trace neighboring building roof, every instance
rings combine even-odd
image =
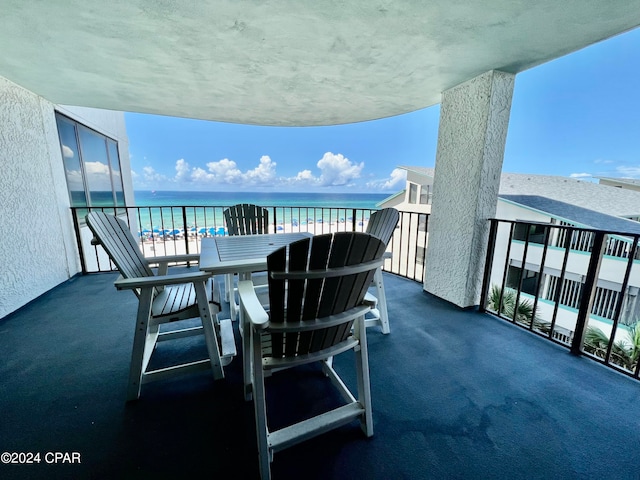
[[[636,216],[640,214],[640,192],[559,176],[523,174],[502,173],[499,193],[506,195],[535,195],[555,200],[609,215],[620,217]]]
[[[571,222],[575,222],[583,226],[610,231],[640,234],[640,223],[610,215],[605,214],[589,209],[537,195],[508,195],[500,194],[501,199],[531,208]]]
[[[379,207],[392,200],[405,195],[406,191],[406,189],[404,189],[400,191],[389,196],[377,203],[376,202],[376,207]]]
[[[411,172],[413,172],[422,175],[428,176],[433,178],[435,173],[435,168],[431,167],[408,166],[403,166],[401,165],[397,167]]]
[[[546,202],[539,201],[536,205],[556,206],[565,205],[575,207],[574,210],[564,208],[555,210],[578,215],[578,219],[541,209],[548,213],[596,228],[604,228],[580,219],[588,219],[592,221],[602,215],[612,218],[623,217],[635,217],[640,216],[640,191],[622,188],[561,176],[507,173],[502,173],[499,192],[501,198],[515,197],[528,198],[544,198]],[[414,173],[431,177],[435,176],[435,168],[431,167],[407,166],[398,166],[401,168]],[[632,222],[633,227],[627,227],[629,221],[619,218],[623,223],[619,224],[621,230],[628,231],[640,223]],[[614,179],[618,182],[625,181],[632,185],[640,185],[640,180],[628,179]],[[601,218],[605,225],[614,225],[611,221]],[[606,227],[612,231],[618,228]],[[588,216],[585,212],[592,212]]]
[[[614,183],[618,183],[624,185],[639,186],[640,188],[640,179],[623,178],[605,177],[594,177],[602,180]]]

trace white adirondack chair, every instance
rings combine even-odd
[[[382,333],[386,334],[390,333],[390,327],[387,308],[386,297],[383,280],[382,267],[378,267],[374,276],[373,282],[376,292],[376,296],[368,292],[365,297],[365,301],[371,305],[372,309],[366,321],[366,326],[380,325]],[[399,220],[399,212],[394,208],[386,208],[374,212],[370,217],[367,227],[366,232],[375,236],[384,242],[385,248],[389,244]],[[391,258],[391,252],[385,252],[384,258]]]
[[[155,380],[163,379],[179,373],[185,373],[211,368],[215,379],[224,378],[223,366],[229,363],[236,353],[232,324],[229,320],[218,323],[215,317],[219,309],[213,300],[214,286],[211,275],[200,271],[172,275],[168,273],[168,264],[173,262],[198,261],[198,255],[179,255],[167,257],[156,257],[152,260],[159,265],[157,275],[153,272],[148,261],[142,254],[136,241],[126,223],[117,217],[98,211],[92,211],[86,217],[87,224],[95,236],[93,243],[103,247],[121,274],[114,284],[118,290],[128,289],[133,291],[139,299],[131,361],[127,400],[139,399],[142,384]],[[203,360],[150,371],[148,365],[157,342],[204,334],[209,357]],[[201,326],[164,331],[159,328],[164,323],[189,319],[200,316]]]
[[[238,204],[225,209],[223,213],[228,234],[231,236],[238,235],[244,235],[265,234],[269,232],[269,214],[268,209],[252,204]],[[234,274],[227,274],[225,277],[225,300],[229,302],[231,319],[235,321],[237,316],[238,308],[235,299],[235,294],[237,290],[234,286]]]
[[[385,245],[381,240],[369,234],[358,232],[341,232],[317,236],[292,243],[288,248],[280,249],[268,256],[269,312],[265,311],[250,280],[239,282],[240,316],[244,326],[244,338],[248,339],[245,356],[245,392],[251,392],[254,402],[261,477],[265,480],[270,478],[270,464],[275,452],[358,419],[366,436],[373,435],[368,359],[364,317],[371,307],[362,301],[377,268],[382,264]],[[321,361],[324,371],[345,399],[346,404],[330,411],[275,431],[270,431],[268,427],[265,391],[265,375],[278,370]],[[349,350],[355,351],[358,390],[357,399],[340,378],[332,366],[332,357]]]

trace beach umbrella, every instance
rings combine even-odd
[[[277,231],[280,231],[284,230],[283,226],[279,225],[277,227]]]
[[[199,229],[198,232],[201,235],[205,235],[207,233],[207,229],[204,227],[203,227]]]

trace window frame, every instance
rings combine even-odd
[[[65,163],[65,177],[67,184],[67,190],[71,206],[82,210],[94,207],[103,207],[117,209],[125,208],[126,204],[124,184],[122,176],[122,164],[119,151],[119,141],[80,122],[56,110],[55,113],[56,125],[61,154],[64,162],[64,143],[61,135],[60,122],[70,125],[73,129],[76,150],[78,155],[79,169],[84,197],[84,205],[80,205],[74,200]],[[98,205],[92,197],[92,192],[102,192],[102,190],[91,190],[86,165],[86,155],[83,151],[83,145],[80,132],[83,128],[87,133],[97,136],[103,142],[105,158],[107,162],[111,200],[109,205]],[[119,185],[115,184],[119,177]],[[117,177],[113,172],[118,172]],[[115,153],[116,159],[112,158]]]

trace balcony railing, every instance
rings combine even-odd
[[[638,293],[640,285],[639,234],[598,230],[567,225],[492,219],[484,278],[481,308],[570,349],[575,354],[586,355],[614,369],[638,379],[640,375],[640,303]]]
[[[116,214],[128,223],[133,233],[138,237],[140,247],[144,255],[151,260],[155,257],[181,253],[200,253],[200,239],[204,237],[226,235],[223,213],[225,206],[154,206],[150,207],[105,207],[96,209]],[[299,232],[309,231],[315,234],[330,233],[340,231],[365,231],[372,209],[287,206],[268,206],[269,211],[270,233]],[[411,212],[400,212],[400,221],[387,249],[393,254],[385,261],[384,270],[422,283],[424,273],[424,261],[427,236],[428,215]],[[101,248],[91,245],[92,236],[83,221],[88,208],[72,208],[76,236],[83,273],[112,271],[116,269]]]

